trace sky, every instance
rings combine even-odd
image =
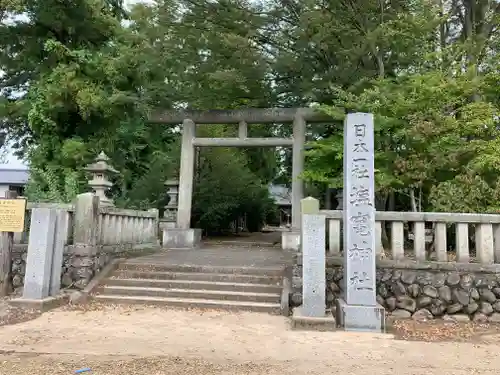
[[[5,157],[5,164],[1,163],[0,162],[0,167],[4,168],[15,169],[27,169],[27,165],[22,161],[17,158],[17,157],[13,155],[12,149],[8,146],[7,149]],[[151,0],[126,0],[125,3],[126,5],[130,5],[141,2],[150,3],[153,1]]]
[[[1,168],[18,169],[27,169],[27,165],[17,158],[12,154],[11,150],[7,150],[6,160],[6,164],[0,164]]]

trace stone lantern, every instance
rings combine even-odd
[[[179,181],[174,179],[165,181],[164,185],[166,186],[167,190],[167,194],[169,198],[169,202],[165,207],[164,217],[165,221],[172,222],[176,222],[177,217],[178,203],[179,185]]]
[[[110,189],[113,185],[111,181],[107,178],[112,174],[118,173],[114,168],[107,163],[109,159],[105,153],[101,152],[96,158],[94,163],[88,165],[84,170],[92,174],[92,180],[88,181],[89,186],[93,189],[95,195],[100,198],[100,205],[105,206],[112,206],[114,205],[113,201],[106,196],[106,191]]]

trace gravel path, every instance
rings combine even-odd
[[[372,375],[390,374],[441,374],[446,371],[455,375],[476,374],[498,374],[500,370],[500,339],[492,335],[487,344],[441,342],[433,343],[396,340],[390,335],[337,332],[290,331],[287,318],[263,314],[186,311],[111,306],[88,311],[72,311],[68,309],[59,309],[27,322],[0,327],[0,374],[18,375],[36,372],[50,375],[69,374],[80,367],[91,367],[94,375],[121,374],[235,374],[298,374],[325,374],[333,371],[343,374],[361,374],[369,371]]]

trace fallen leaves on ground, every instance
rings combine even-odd
[[[0,326],[15,324],[23,322],[34,319],[41,315],[41,311],[34,309],[28,309],[20,307],[11,306],[8,302],[9,298],[0,298]]]
[[[404,340],[433,342],[446,341],[469,342],[495,342],[500,343],[500,324],[491,323],[467,322],[449,321],[440,319],[424,321],[417,321],[409,319],[396,320],[389,326],[388,331],[394,335],[396,339]],[[39,310],[29,309],[8,305],[8,299],[0,299],[0,326],[15,324],[20,323],[37,318],[42,314]],[[95,311],[105,311],[118,310],[123,314],[130,314],[134,312],[142,310],[148,307],[144,305],[125,305],[105,304],[92,301],[86,304],[70,305],[66,305],[59,308],[59,310],[66,311],[73,311],[83,313]],[[208,313],[213,313],[218,311],[193,308],[186,309],[172,308],[167,309],[186,310],[197,312],[201,315]],[[154,307],[161,309],[168,307]]]
[[[210,309],[194,307],[166,306],[160,306],[152,304],[120,304],[104,303],[93,300],[84,304],[80,304],[70,305],[72,304],[65,305],[59,308],[60,311],[72,311],[84,313],[96,311],[118,311],[123,314],[130,314],[130,313],[147,309],[152,308],[160,310],[171,310],[195,312],[201,315],[217,313],[224,314],[238,314],[238,311],[229,311],[222,309]]]
[[[432,342],[445,341],[456,341],[463,342],[467,341],[476,342],[481,342],[487,339],[491,339],[492,335],[500,335],[500,325],[493,323],[459,322],[442,320],[440,319],[424,321],[417,321],[407,319],[403,320],[396,320],[389,331],[395,335],[396,339],[407,340]]]
[[[92,372],[86,372],[82,374],[114,375],[118,374],[155,375],[181,374],[185,375],[212,374],[284,374],[284,367],[264,364],[246,363],[215,363],[196,358],[164,357],[136,358],[131,357],[118,359],[107,357],[75,356],[71,358],[66,355],[57,355],[16,354],[12,353],[2,355],[0,352],[0,373],[5,373],[11,375],[37,374],[64,375],[74,373],[77,369],[90,368]]]

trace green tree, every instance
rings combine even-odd
[[[9,9],[28,16],[18,22],[5,24],[0,27],[0,41],[3,45],[0,63],[5,73],[2,79],[4,98],[0,108],[0,115],[8,125],[10,134],[21,141],[17,146],[19,152],[29,157],[32,170],[32,188],[27,189],[41,199],[71,199],[67,185],[71,181],[73,195],[85,188],[85,177],[81,169],[103,149],[111,158],[113,165],[122,172],[116,194],[120,196],[148,169],[149,159],[157,150],[159,144],[168,143],[174,139],[171,129],[159,129],[144,123],[151,99],[148,91],[141,90],[143,83],[155,79],[155,72],[149,67],[145,51],[152,48],[144,37],[122,26],[120,22],[123,15],[119,2],[108,3],[102,0],[80,0],[68,3],[53,1],[21,1],[16,9]]]
[[[165,0],[152,4],[139,4],[132,10],[131,19],[134,32],[146,36],[153,48],[146,52],[151,55],[148,59],[153,71],[159,66],[165,76],[163,83],[157,82],[146,87],[159,98],[169,95],[176,100],[163,104],[192,109],[227,109],[245,107],[267,107],[271,104],[269,81],[266,76],[268,66],[249,36],[253,31],[252,24],[245,24],[246,13],[233,2],[221,2],[215,3]],[[198,149],[198,160],[193,205],[193,223],[210,231],[224,231],[236,218],[246,216],[249,224],[259,227],[268,204],[266,184],[274,178],[278,168],[275,150],[254,148],[246,150],[217,148],[211,149]],[[198,127],[198,136],[235,136],[238,128],[233,125],[207,125]],[[268,125],[251,125],[249,132],[250,136],[271,136],[273,131]],[[228,180],[235,182],[228,185]]]

